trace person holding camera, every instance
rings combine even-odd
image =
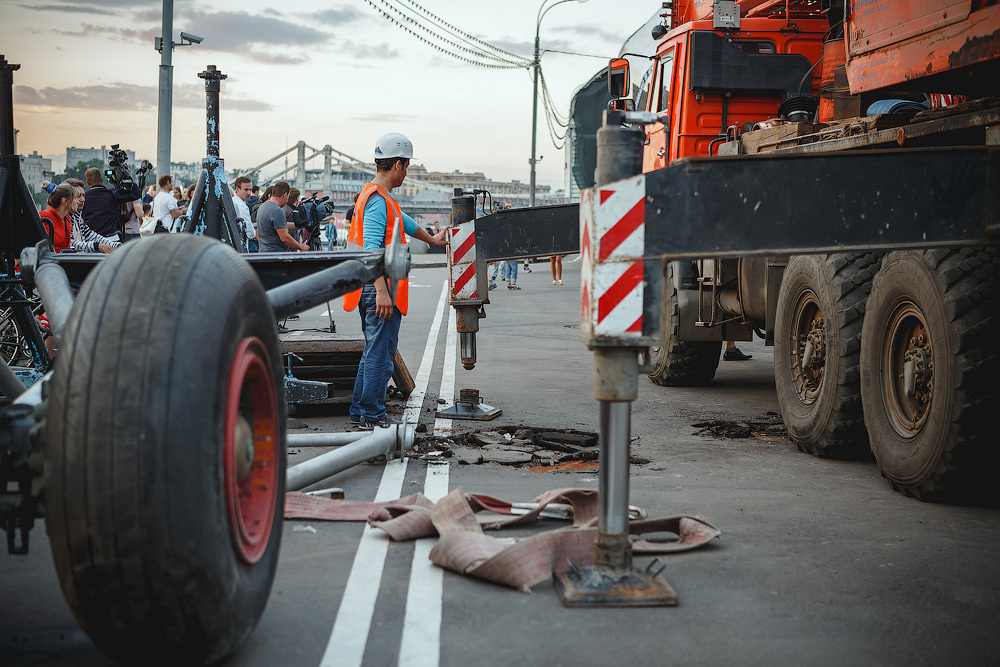
[[[101,236],[119,238],[121,207],[113,192],[104,185],[101,170],[97,168],[86,169],[85,176],[86,182],[90,189],[87,193],[82,213],[83,222],[93,231]]]
[[[173,187],[172,177],[168,174],[164,174],[159,177],[158,182],[160,189],[153,201],[153,217],[157,220],[155,233],[175,232],[176,219],[187,212],[187,206],[179,206],[173,192]]]

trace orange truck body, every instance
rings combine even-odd
[[[853,0],[848,3],[847,29],[845,35],[847,55],[847,76],[853,94],[896,86],[924,92],[949,93],[963,93],[965,74],[971,68],[997,62],[1000,57],[1000,4],[978,0]],[[994,91],[1000,88],[1000,82],[994,81]]]
[[[886,90],[980,96],[1000,94],[1000,2],[996,0],[847,0],[842,51],[851,95],[855,95]],[[710,30],[722,36],[725,31],[713,28],[711,0],[674,0],[673,28],[659,41],[644,109],[670,117],[667,123],[646,126],[647,142],[644,152],[643,171],[650,172],[683,157],[709,155],[713,142],[729,128],[774,117],[782,100],[779,93],[737,92],[730,93],[698,91],[690,86],[688,59],[693,34]],[[735,44],[762,44],[773,54],[799,54],[816,65],[800,93],[805,96],[815,95],[824,81],[824,43],[833,31],[827,16],[819,11],[820,3],[803,0],[743,0],[738,3],[741,16],[740,28],[728,33]]]

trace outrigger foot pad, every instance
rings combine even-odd
[[[554,582],[563,605],[567,607],[633,607],[678,606],[678,595],[661,574],[666,565],[656,558],[643,573],[632,569],[621,569],[593,566],[578,568],[570,562],[570,571],[553,573]]]

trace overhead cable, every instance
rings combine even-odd
[[[445,47],[426,38],[395,18],[381,7],[377,6],[373,0],[364,0],[385,18],[395,25],[414,37],[442,53],[464,62],[482,67],[493,69],[521,69],[530,67],[530,61],[524,60],[517,62],[508,60],[479,51],[475,51],[454,42],[428,28],[411,17],[401,12],[385,0],[378,0],[378,2],[400,16],[409,23],[416,26],[433,37],[449,45],[454,48],[468,53],[475,57],[495,61],[490,63],[457,53]]]
[[[525,60],[530,63],[530,59],[499,48],[462,31],[455,26],[445,21],[423,7],[413,0],[405,0],[405,2],[435,21],[440,25],[449,29],[455,34],[460,35],[473,41],[487,48],[512,58],[520,60]]]

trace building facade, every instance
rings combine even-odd
[[[42,183],[45,181],[51,181],[55,175],[52,169],[52,160],[49,158],[44,158],[35,151],[31,155],[20,156],[20,171],[29,190],[32,194],[38,193],[42,191]]]

